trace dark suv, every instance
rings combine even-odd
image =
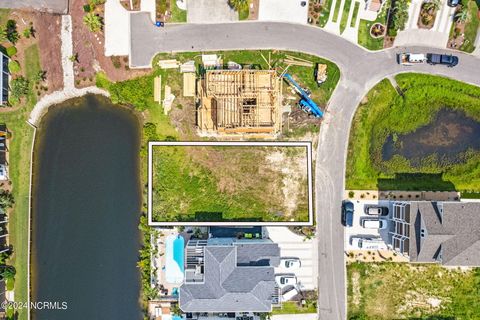
[[[351,227],[353,226],[353,222],[354,206],[352,202],[348,201],[344,201],[342,204],[342,224],[347,227]]]
[[[445,54],[441,54],[427,53],[427,63],[431,64],[432,65],[440,64],[445,65],[449,67],[453,67],[457,65],[459,61],[458,57],[456,56]]]

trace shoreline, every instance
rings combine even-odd
[[[91,86],[84,88],[79,89],[77,88],[73,88],[65,89],[60,91],[56,91],[50,94],[45,96],[39,101],[35,105],[30,114],[29,118],[27,122],[34,127],[38,126],[43,116],[47,113],[50,106],[61,103],[70,99],[81,97],[88,94],[94,94],[101,95],[106,97],[110,97],[110,93],[105,90],[99,88],[95,86]]]

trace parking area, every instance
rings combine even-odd
[[[389,236],[389,231],[391,224],[390,220],[392,208],[392,202],[385,200],[381,200],[377,201],[373,200],[351,200],[354,206],[353,225],[345,228],[345,250],[361,250],[358,244],[351,240],[354,239],[373,239],[378,243],[384,242],[386,244],[390,243]],[[387,208],[389,215],[383,216],[368,215],[365,211],[365,207],[378,206]],[[377,219],[383,220],[384,226],[382,229],[376,228],[367,228],[362,225],[367,226],[373,220],[379,220]],[[365,248],[363,249],[367,250],[369,249]]]
[[[280,256],[283,258],[299,258],[301,263],[300,268],[293,270],[287,270],[281,267],[275,268],[275,274],[295,273],[299,287],[301,290],[314,290],[317,285],[317,276],[316,241],[312,240],[304,240],[304,237],[298,235],[289,230],[287,227],[267,227],[268,237],[280,247]]]

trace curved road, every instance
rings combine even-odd
[[[329,33],[320,28],[286,23],[262,22],[249,22],[218,24],[201,24],[170,25],[165,28],[155,28],[146,13],[131,14],[131,42],[130,63],[132,67],[150,67],[151,60],[157,52],[203,51],[253,49],[280,49],[303,52],[322,57],[335,62],[341,70],[341,78],[330,100],[325,118],[321,127],[316,167],[316,191],[317,233],[319,241],[318,263],[319,267],[319,319],[327,319],[342,320],[346,318],[346,299],[344,245],[344,231],[340,221],[340,208],[344,190],[345,165],[350,125],[355,111],[363,96],[378,82],[388,76],[402,72],[411,71],[443,75],[480,86],[480,58],[457,52],[460,59],[459,65],[454,68],[424,64],[410,67],[398,66],[395,61],[395,53],[404,51],[419,52],[444,52],[448,49],[436,49],[421,47],[395,48],[378,52],[370,52],[344,39]]]

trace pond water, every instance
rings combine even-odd
[[[414,166],[419,164],[419,160],[428,156],[436,153],[438,157],[452,163],[458,162],[458,155],[470,149],[476,150],[480,150],[480,122],[468,117],[462,112],[449,109],[442,109],[437,114],[431,123],[405,135],[400,135],[395,139],[391,134],[387,139],[383,147],[382,154],[383,160],[387,161],[397,154],[409,159]]]
[[[32,222],[32,301],[59,302],[60,310],[32,310],[32,319],[40,320],[111,319],[142,319],[139,301],[140,275],[136,266],[140,241],[138,226],[141,203],[141,194],[139,178],[139,164],[140,124],[134,113],[126,108],[113,105],[104,97],[90,95],[83,98],[70,100],[57,106],[52,107],[44,117],[37,133],[34,158],[34,174]],[[61,302],[66,302],[66,310]]]

